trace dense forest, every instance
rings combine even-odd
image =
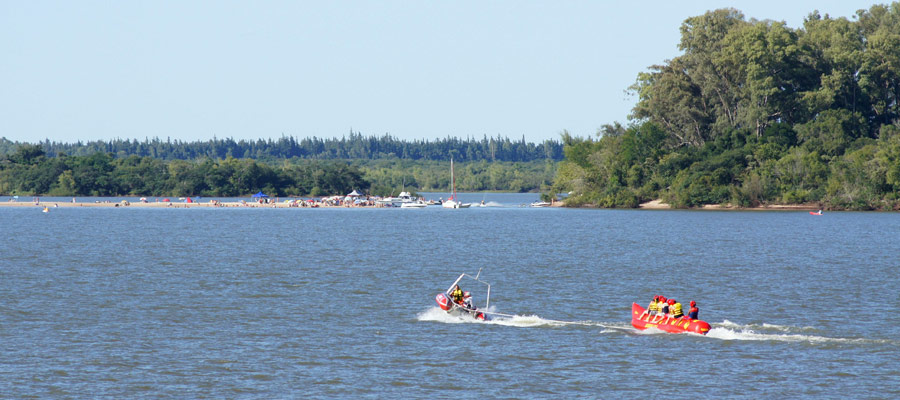
[[[502,137],[464,140],[451,138],[428,141],[402,141],[387,135],[380,137],[366,137],[357,132],[350,132],[349,137],[331,139],[283,137],[277,140],[236,141],[232,139],[217,139],[201,142],[163,141],[158,139],[98,141],[70,144],[45,141],[34,144],[14,142],[0,137],[0,195],[67,195],[242,196],[261,190],[274,196],[315,196],[347,193],[355,189],[374,195],[396,194],[403,189],[415,191],[450,191],[449,161],[452,156],[456,163],[457,189],[461,191],[536,191],[549,187],[555,175],[557,162],[563,158],[563,144],[551,139],[537,144]]]
[[[166,160],[225,159],[229,157],[269,161],[295,158],[306,159],[357,159],[366,160],[389,159],[449,161],[451,154],[458,162],[483,161],[498,161],[521,162],[552,160],[560,161],[563,157],[562,143],[555,140],[547,140],[539,144],[527,142],[523,138],[518,142],[505,137],[474,139],[445,138],[432,141],[426,140],[405,141],[386,135],[380,137],[364,135],[351,131],[348,137],[329,139],[283,137],[277,140],[255,140],[214,139],[207,141],[186,142],[177,140],[146,139],[142,141],[117,139],[108,141],[77,142],[73,144],[45,141],[38,143],[47,155],[87,156],[98,152],[111,153],[118,158],[135,156]],[[0,156],[14,153],[20,144],[0,137]]]
[[[403,160],[396,159],[368,160],[327,160],[291,158],[273,164],[251,159],[227,158],[223,159],[165,160],[144,156],[114,157],[112,153],[96,152],[87,156],[67,156],[47,157],[41,145],[19,144],[13,154],[0,157],[0,194],[16,195],[89,196],[141,195],[154,196],[202,196],[231,197],[248,195],[260,190],[272,196],[313,196],[345,194],[355,189],[373,195],[395,195],[404,189],[412,191],[448,191],[450,186],[449,161]],[[536,191],[551,184],[557,164],[551,160],[525,162],[481,161],[457,164],[457,189],[463,191]]]
[[[688,19],[681,25],[680,55],[639,75],[631,90],[637,101],[627,127],[616,123],[602,127],[596,139],[563,135],[565,158],[549,193],[570,192],[567,206],[634,207],[647,200],[660,199],[676,207],[693,207],[708,204],[727,204],[742,207],[776,204],[814,204],[831,209],[884,210],[900,208],[900,15],[900,2],[859,10],[852,20],[811,13],[799,29],[791,29],[781,22],[748,20],[735,9],[721,9]]]

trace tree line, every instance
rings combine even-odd
[[[637,98],[628,127],[615,123],[603,127],[596,138],[581,138],[563,134],[564,158],[550,192],[572,192],[567,205],[591,204],[603,207],[635,207],[646,200],[661,199],[677,207],[693,207],[708,204],[730,204],[738,206],[813,203],[832,209],[899,209],[900,201],[900,2],[859,10],[853,19],[824,17],[815,11],[807,16],[801,28],[792,29],[777,21],[747,19],[735,9],[719,9],[685,20],[681,27],[680,55],[639,75],[630,91]]]
[[[87,156],[98,152],[111,153],[120,158],[131,156],[148,157],[165,160],[224,159],[228,157],[269,161],[295,158],[306,159],[361,159],[370,160],[395,158],[413,160],[449,161],[451,156],[459,162],[487,161],[527,162],[549,160],[559,161],[563,158],[562,143],[556,140],[546,140],[541,143],[526,142],[524,137],[520,140],[511,140],[507,137],[484,137],[479,140],[473,138],[461,139],[453,137],[434,140],[400,140],[387,134],[380,137],[368,136],[351,131],[348,136],[340,138],[320,138],[314,137],[297,139],[292,136],[282,137],[276,140],[268,139],[249,140],[217,139],[190,142],[156,138],[143,140],[129,139],[67,143],[45,141],[37,143],[49,155]],[[12,154],[20,144],[0,137],[0,154]]]
[[[0,194],[12,195],[91,196],[118,196],[122,195],[240,197],[261,191],[272,196],[307,196],[340,195],[357,190],[373,195],[397,195],[401,190],[418,191],[450,191],[449,162],[389,159],[381,160],[327,160],[294,158],[273,164],[251,159],[228,157],[224,159],[163,160],[147,156],[115,157],[112,153],[98,152],[84,156],[70,156],[63,154],[49,158],[40,145],[27,144],[18,146],[14,153],[0,157]],[[551,160],[526,162],[490,162],[482,161],[457,164],[457,189],[463,191],[497,190],[502,191],[534,191],[552,184],[556,163]]]

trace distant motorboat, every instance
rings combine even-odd
[[[428,204],[422,201],[416,200],[418,201],[410,202],[405,202],[400,205],[401,208],[424,208],[428,206]]]
[[[543,201],[536,201],[532,203],[531,202],[530,207],[547,207],[551,206],[551,204],[547,202]]]
[[[403,207],[403,204],[414,203],[418,200],[409,193],[410,192],[403,191],[396,197],[387,197],[376,201],[376,203],[384,206],[397,207]]]

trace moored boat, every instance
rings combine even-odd
[[[426,202],[419,200],[417,200],[413,202],[405,202],[400,205],[401,208],[423,208],[427,207],[427,203],[424,203]]]
[[[633,302],[632,309],[632,326],[640,330],[644,330],[650,328],[654,328],[671,333],[696,333],[704,335],[708,333],[710,329],[710,325],[706,322],[701,320],[694,320],[686,316],[679,318],[674,318],[667,316],[656,316],[644,314],[645,308]]]
[[[451,156],[451,163],[450,161],[451,169],[451,180],[452,194],[448,200],[442,202],[442,207],[447,208],[469,208],[471,205],[471,203],[463,203],[458,200],[456,191],[454,170],[453,165],[453,160]]]

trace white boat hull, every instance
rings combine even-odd
[[[448,200],[443,202],[442,206],[445,208],[469,208],[471,205],[471,203],[461,203],[454,200]]]

